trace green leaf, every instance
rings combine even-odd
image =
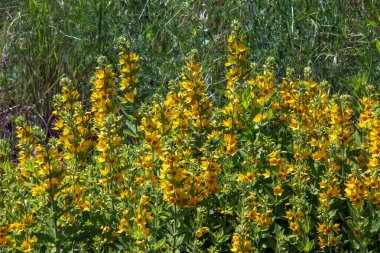
[[[182,244],[183,241],[185,237],[185,234],[183,234],[177,237],[177,241],[178,245]]]
[[[84,225],[86,226],[90,226],[88,227],[93,226],[94,226],[94,223],[90,222],[92,221],[87,220]]]
[[[128,104],[128,102],[125,98],[121,96],[117,96],[117,99],[123,104]]]
[[[380,41],[378,40],[376,40],[376,46],[380,54]]]
[[[249,156],[247,152],[241,149],[239,149],[238,152],[244,157],[248,157]]]
[[[254,106],[256,107],[252,107],[249,121],[252,122],[252,121],[255,117],[255,116],[261,112],[262,108],[259,106]]]
[[[249,105],[250,107],[251,98],[250,94],[250,90],[249,88],[245,90],[242,95],[242,104],[244,108],[244,109],[248,109]]]
[[[153,246],[155,250],[157,250],[162,249],[162,248],[166,241],[165,239],[162,239],[157,242],[153,244],[155,245]]]
[[[372,26],[372,27],[377,28],[378,26],[376,22],[371,20],[367,22]]]
[[[373,221],[370,232],[373,233],[379,233],[380,229],[380,219],[377,219],[374,223]]]
[[[314,245],[314,241],[310,241],[308,237],[306,237],[306,242],[303,250],[306,252],[309,252],[313,249]]]
[[[123,130],[123,131],[125,135],[127,135],[135,138],[139,136],[135,134],[134,134],[128,130],[126,129]]]
[[[129,120],[125,120],[125,122],[130,131],[135,135],[137,134],[136,131],[136,126],[131,122]]]
[[[269,109],[267,112],[267,118],[270,119],[273,117],[274,113],[272,109]]]
[[[329,211],[329,213],[328,214],[330,218],[331,218],[335,217],[337,210],[338,209],[336,209]]]
[[[54,242],[54,237],[49,234],[47,234],[39,232],[34,232],[33,235],[36,236],[37,240],[41,242]]]

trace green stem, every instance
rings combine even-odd
[[[174,225],[173,229],[174,233],[173,250],[173,253],[177,252],[176,251],[176,246],[177,248],[176,242],[177,244],[176,238],[177,240],[176,236],[177,238],[177,206],[178,205],[174,204]]]
[[[57,213],[56,206],[54,202],[54,195],[52,181],[52,171],[50,162],[50,158],[48,157],[49,176],[50,189],[49,190],[49,200],[53,210],[53,215],[52,220],[53,218],[53,223],[55,235],[55,242],[56,252],[59,253],[60,253],[60,246],[58,236],[57,217]],[[47,157],[48,155],[48,151],[46,151]]]
[[[101,45],[102,29],[102,2],[99,2],[98,9],[99,14],[98,23],[98,52],[101,53]]]
[[[113,166],[110,166],[110,175],[111,173],[110,181],[108,189],[109,189],[109,193],[111,198],[112,206],[112,212],[115,216],[115,206],[114,195],[112,191],[113,187],[113,181],[114,179],[112,175],[113,175]]]

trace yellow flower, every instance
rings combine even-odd
[[[207,227],[202,227],[202,232],[204,233],[208,233],[209,232],[209,228]]]
[[[230,129],[233,125],[233,118],[231,117],[229,117],[228,120],[224,120],[223,122],[223,126],[228,129]]]
[[[297,219],[302,220],[303,218],[303,213],[299,210],[294,214],[294,218]]]
[[[337,245],[339,241],[337,237],[331,237],[329,240],[329,245],[334,246],[336,246]]]
[[[326,240],[322,237],[320,236],[318,236],[318,244],[321,249],[325,248],[327,244]]]
[[[274,195],[281,196],[284,190],[283,189],[281,185],[278,185],[273,187]]]
[[[14,224],[10,224],[9,229],[9,231],[14,231],[12,232],[18,233],[22,232],[24,229],[24,224],[20,223],[12,223]]]
[[[257,216],[256,221],[260,225],[264,227],[267,227],[271,225],[273,221],[272,220],[272,219],[268,217],[266,213],[261,213],[261,214]]]
[[[333,226],[333,228],[334,232],[338,233],[340,230],[340,224],[339,223],[335,223]]]
[[[291,229],[293,234],[296,235],[300,235],[301,231],[299,227],[298,222],[290,222],[290,229]]]
[[[123,218],[120,220],[120,224],[118,225],[118,229],[120,229],[116,232],[119,234],[124,233],[127,235],[131,234],[129,232],[131,228],[129,223],[128,223],[127,219]]]
[[[32,215],[24,215],[22,221],[23,224],[27,226],[31,225],[31,224],[35,223],[35,221]]]
[[[285,217],[290,220],[291,218],[292,220],[293,214],[291,210],[287,210],[289,211],[286,211],[286,213]]]
[[[266,168],[264,173],[261,174],[265,177],[263,178],[269,178],[271,176],[271,172],[267,169]]]
[[[20,247],[23,252],[31,252],[31,251],[33,248],[34,243],[35,245],[36,239],[35,237],[28,236],[26,240],[24,241],[23,242]]]
[[[99,79],[103,79],[105,77],[105,73],[103,69],[99,69],[95,72],[95,76]]]
[[[327,235],[329,235],[331,231],[330,230],[327,225],[322,223],[322,224],[319,225],[317,229],[318,233],[323,233]]]
[[[299,127],[299,123],[296,119],[292,118],[294,119],[291,119],[291,124],[288,126],[294,130],[298,129]]]
[[[257,123],[267,118],[267,115],[262,112],[260,113],[259,113],[253,118],[253,122]]]

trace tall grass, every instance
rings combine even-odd
[[[198,0],[178,1],[153,1],[69,0],[65,1],[39,0],[11,1],[0,2],[2,65],[0,76],[0,103],[3,111],[7,111],[10,107],[17,106],[15,112],[3,113],[10,117],[31,108],[40,115],[33,120],[45,125],[51,112],[51,96],[56,93],[58,80],[65,74],[82,84],[82,94],[88,94],[88,83],[89,77],[99,55],[104,55],[113,63],[118,36],[124,35],[131,40],[134,49],[142,58],[142,84],[144,88],[144,95],[148,98],[159,89],[166,89],[168,81],[177,77],[177,67],[183,59],[184,53],[197,48],[201,63],[207,71],[206,81],[217,91],[224,78],[224,65],[219,63],[226,57],[224,51],[226,38],[232,21],[237,20],[241,23],[253,50],[252,58],[260,65],[270,56],[274,57],[279,77],[285,74],[287,68],[303,69],[310,66],[314,79],[331,81],[334,90],[345,89],[355,91],[354,87],[369,83],[376,84],[379,80],[379,52],[375,45],[379,35],[377,28],[380,5],[379,1],[329,1],[325,0],[313,1],[291,0],[274,1],[262,0],[256,1]],[[1,135],[11,132],[12,126],[7,126],[1,131]]]

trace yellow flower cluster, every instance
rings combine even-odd
[[[37,142],[36,138],[33,135],[31,126],[27,124],[24,120],[20,118],[17,126],[16,127],[16,137],[17,137],[19,141],[17,145],[20,151],[18,156],[19,164],[20,167],[23,167],[27,161],[33,157],[34,151],[35,146]],[[22,175],[26,177],[30,176],[27,174]]]
[[[99,64],[92,80],[91,108],[87,111],[74,82],[63,79],[61,93],[54,98],[53,128],[48,135],[20,119],[17,124],[18,150],[18,164],[2,163],[0,198],[0,250],[31,252],[54,248],[55,252],[75,250],[150,252],[200,252],[207,251],[225,252],[291,251],[310,252],[317,251],[376,250],[380,224],[380,180],[379,176],[380,138],[380,108],[378,96],[370,87],[363,88],[369,95],[360,99],[340,94],[330,95],[327,83],[317,83],[305,73],[305,80],[295,78],[290,68],[284,77],[277,81],[272,58],[265,64],[262,71],[253,67],[249,58],[249,49],[239,29],[235,25],[228,41],[226,71],[226,88],[222,94],[207,94],[211,89],[203,78],[203,70],[194,52],[186,58],[178,81],[169,82],[169,88],[165,93],[155,95],[138,109],[139,58],[129,47],[119,54],[119,74],[109,65]]]
[[[156,156],[163,163],[159,173],[160,185],[164,192],[164,199],[168,202],[183,207],[192,207],[219,188],[217,179],[220,171],[220,166],[217,162],[216,152],[207,151],[210,139],[207,139],[207,135],[211,132],[213,125],[210,115],[212,115],[213,109],[213,104],[205,95],[205,85],[202,79],[200,66],[194,60],[194,55],[186,60],[186,64],[181,73],[182,78],[177,87],[178,91],[171,90],[167,95],[162,108],[158,106],[154,106],[152,120],[145,118],[142,119],[142,129],[145,134],[145,142],[155,153],[148,157]],[[145,163],[145,168],[153,167],[149,163]],[[200,157],[195,156],[199,152],[204,155]],[[200,141],[200,145],[195,143]],[[165,144],[165,148],[160,147]]]
[[[109,65],[104,67],[98,67],[95,73],[95,77],[93,81],[92,95],[91,96],[92,108],[91,110],[94,114],[93,119],[96,127],[102,127],[105,119],[110,113],[118,113],[118,108],[113,100],[115,95],[117,94],[116,85],[114,79],[115,73],[111,70],[111,66]]]
[[[137,55],[133,52],[128,49],[127,51],[123,51],[119,53],[120,57],[119,62],[120,68],[121,66],[120,73],[121,71],[120,78],[121,78],[120,85],[120,90],[124,92],[124,97],[129,103],[133,103],[135,99],[137,86],[140,82],[140,79],[136,75],[139,70],[137,63],[139,59]]]
[[[55,196],[59,187],[60,188],[62,184],[62,180],[66,177],[65,171],[63,170],[62,161],[62,152],[58,152],[58,147],[54,143],[49,147],[45,147],[40,144],[37,145],[35,151],[36,155],[34,157],[37,169],[36,174],[34,174],[35,185],[31,188],[32,196],[46,196],[50,195],[55,198],[59,196]]]
[[[240,238],[238,234],[236,232],[232,237],[232,245],[231,252],[237,253],[254,252],[252,251],[256,248],[252,245],[252,242],[248,239],[250,235],[248,234],[245,236],[248,238]]]
[[[58,143],[61,144],[65,152],[65,159],[78,162],[80,167],[84,167],[90,151],[93,147],[95,143],[92,139],[93,136],[92,127],[90,120],[90,112],[86,112],[83,108],[83,106],[79,101],[79,94],[78,92],[70,80],[64,79],[61,82],[62,87],[61,94],[55,97],[55,110],[52,114],[58,117],[54,124],[53,130],[62,131],[58,139]]]
[[[227,102],[222,111],[225,119],[222,124],[225,129],[226,135],[224,135],[225,147],[228,154],[235,155],[237,149],[236,131],[243,126],[238,116],[242,111],[240,104],[241,100],[240,95],[243,87],[242,83],[247,79],[249,59],[248,61],[249,48],[244,44],[245,36],[240,34],[237,23],[233,27],[232,33],[228,39],[228,59],[225,65],[227,67],[226,74],[226,82],[227,80],[225,96],[227,98]]]
[[[14,241],[10,235],[9,231],[11,233],[9,225],[7,225],[5,224],[0,226],[0,247],[11,247],[14,243]]]
[[[249,49],[244,42],[246,37],[240,33],[239,29],[238,24],[234,24],[232,28],[232,32],[228,39],[228,46],[227,50],[228,54],[228,59],[225,65],[228,69],[226,74],[227,86],[226,85],[227,92],[226,96],[229,97],[230,93],[235,93],[235,89],[239,89],[242,83],[247,79],[248,75],[248,71],[249,59],[248,60]]]
[[[95,147],[98,152],[97,160],[100,165],[100,172],[102,176],[101,182],[103,185],[106,192],[114,191],[111,186],[114,182],[120,184],[123,180],[123,176],[124,172],[117,170],[117,166],[120,165],[120,157],[118,151],[121,144],[122,138],[120,134],[120,117],[115,114],[119,111],[119,109],[115,101],[117,92],[117,84],[115,81],[115,73],[111,70],[111,66],[109,65],[103,67],[98,67],[95,73],[95,78],[93,81],[93,85],[91,97],[92,105],[94,132],[97,139],[97,142]],[[112,194],[119,192],[116,189]],[[121,52],[122,56],[125,53]]]

